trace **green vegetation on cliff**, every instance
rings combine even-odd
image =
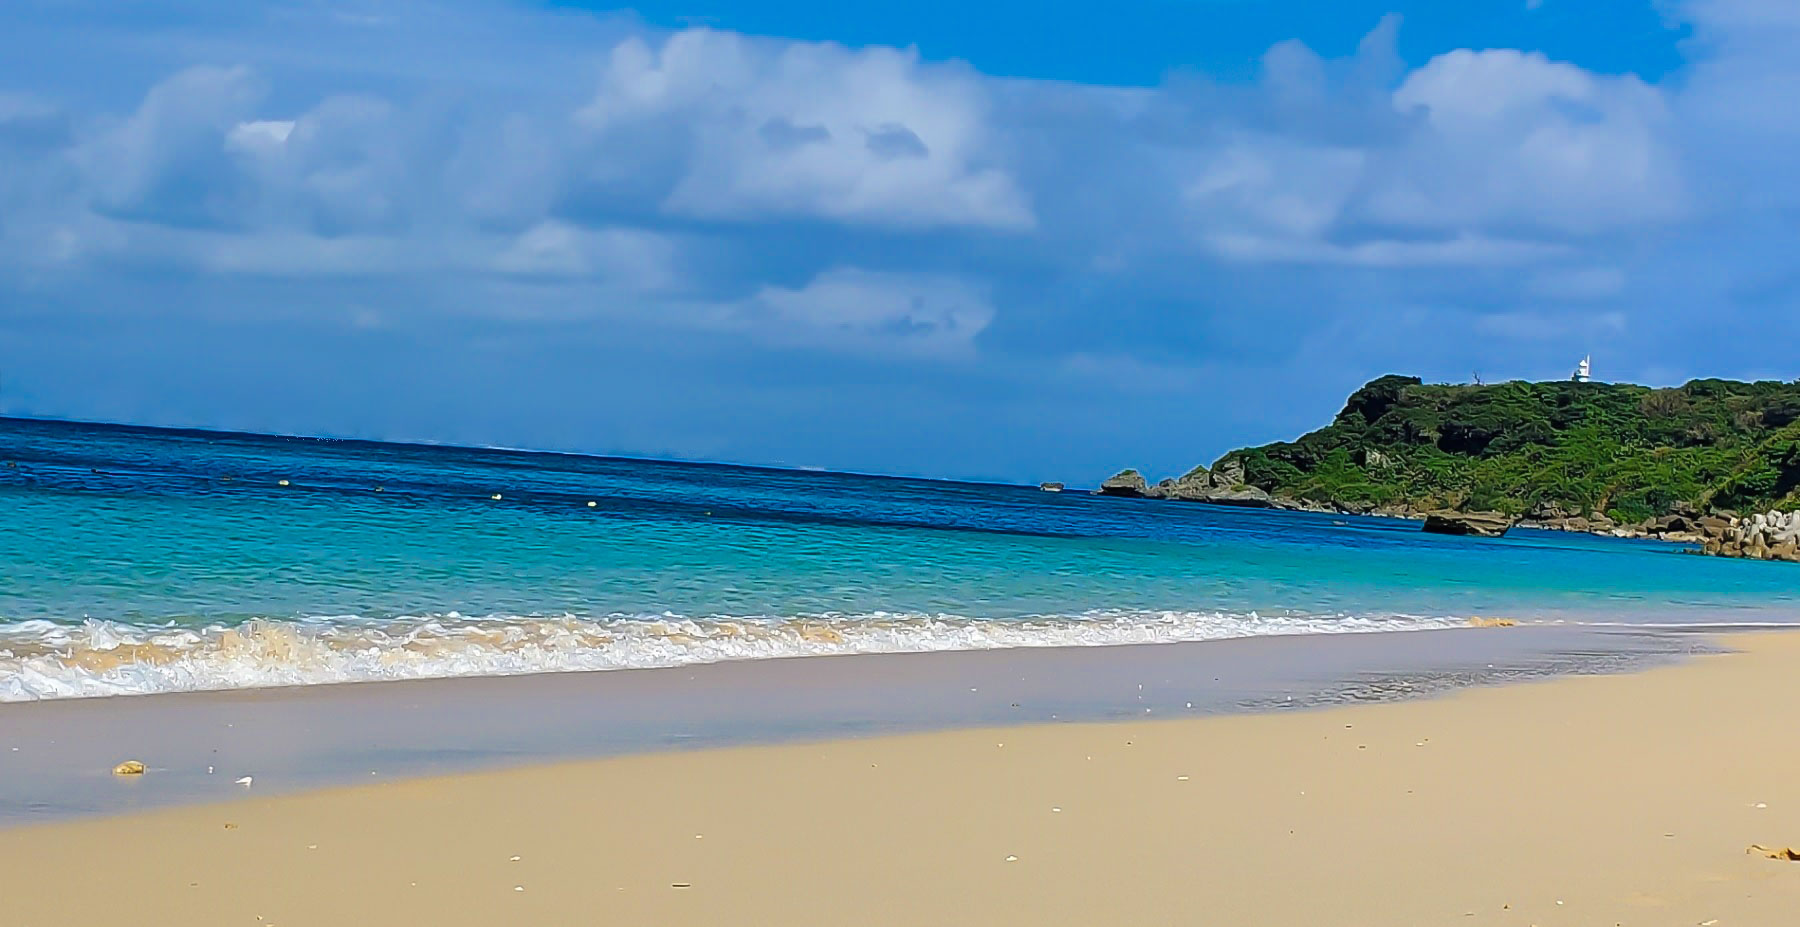
[[[1295,440],[1232,452],[1226,457],[1243,461],[1246,481],[1273,494],[1351,509],[1426,510],[1440,508],[1501,511],[1517,515],[1604,514],[1627,524],[1662,515],[1680,507],[1751,510],[1800,508],[1800,383],[1696,380],[1677,388],[1656,389],[1637,385],[1565,382],[1511,382],[1492,385],[1427,385],[1412,377],[1384,376],[1357,390],[1331,424]]]

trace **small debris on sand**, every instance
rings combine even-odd
[[[1485,628],[1512,627],[1517,625],[1517,620],[1508,618],[1489,618],[1477,616],[1471,618],[1468,623],[1471,627]]]
[[[1747,848],[1746,853],[1758,853],[1772,859],[1788,861],[1800,861],[1800,851],[1790,847],[1768,847],[1757,844],[1752,844]]]
[[[115,776],[136,776],[144,774],[147,768],[141,761],[133,760],[127,760],[116,765],[112,771]]]

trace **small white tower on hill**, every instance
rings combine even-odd
[[[1572,375],[1572,381],[1580,383],[1587,383],[1591,381],[1591,355],[1585,357],[1580,361]]]

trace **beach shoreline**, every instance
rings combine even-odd
[[[665,752],[397,781],[0,830],[0,878],[12,921],[33,927],[128,920],[149,925],[516,922],[873,924],[1212,923],[1299,924],[1778,924],[1800,906],[1800,866],[1745,850],[1800,843],[1800,790],[1791,777],[1800,749],[1791,735],[1791,679],[1800,666],[1800,631],[1728,636],[1728,652],[1637,672],[1465,689],[1437,698],[1246,715],[987,727],[786,744]]]
[[[1169,644],[1031,648],[779,658],[663,668],[334,684],[11,703],[0,709],[0,827],[63,817],[110,814],[247,797],[234,780],[252,775],[257,796],[390,779],[479,771],[637,753],[1021,724],[1204,716],[1395,700],[1563,674],[1627,671],[1714,649],[1707,636],[1691,631],[1547,624],[1359,634],[1264,636]],[[150,774],[123,787],[108,771],[127,757],[148,764]]]

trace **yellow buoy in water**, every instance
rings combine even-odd
[[[128,760],[116,765],[113,769],[113,774],[120,776],[131,776],[142,775],[146,770],[145,764],[136,760]]]
[[[502,499],[502,494],[496,493],[491,496],[492,500],[498,501]]]
[[[291,485],[289,480],[285,479],[278,480],[278,486],[286,487]]]
[[[597,501],[588,501],[586,504],[587,507],[592,508],[597,506]]]

